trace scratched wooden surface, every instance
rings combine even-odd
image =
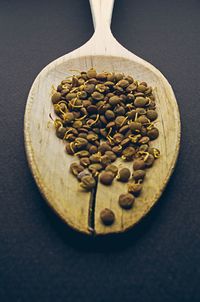
[[[102,234],[122,232],[130,228],[144,216],[156,202],[162,193],[175,165],[178,154],[180,141],[180,117],[175,97],[172,88],[165,78],[155,67],[136,56],[120,45],[112,35],[109,27],[112,13],[113,0],[90,0],[96,32],[86,44],[72,52],[55,60],[43,69],[34,81],[28,97],[24,122],[24,129],[26,152],[30,168],[37,184],[47,202],[63,220],[73,228],[84,233],[92,234],[88,226],[90,198],[90,193],[81,191],[78,182],[69,172],[69,164],[77,159],[66,154],[64,150],[64,143],[56,137],[53,125],[49,118],[49,113],[54,111],[50,100],[52,85],[56,85],[67,76],[72,75],[71,70],[86,70],[94,66],[98,71],[119,71],[131,75],[136,79],[145,81],[154,88],[157,103],[158,119],[157,126],[160,132],[159,138],[151,144],[161,149],[161,156],[152,168],[148,170],[143,192],[137,200],[132,210],[126,211],[121,209],[118,205],[118,195],[126,191],[126,185],[115,181],[111,187],[105,187],[99,183],[96,196],[95,217],[95,225],[94,230],[96,234]],[[112,226],[106,227],[101,224],[99,217],[100,211],[106,207],[110,208],[115,212],[116,220]],[[122,165],[119,159],[117,165]],[[133,166],[129,162],[128,166]]]

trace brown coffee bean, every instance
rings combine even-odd
[[[103,155],[104,155],[106,151],[111,151],[112,150],[111,146],[106,143],[104,143],[100,144],[100,146],[98,147],[98,151]]]
[[[134,195],[134,196],[138,196],[141,192],[142,188],[143,187],[141,183],[132,183],[128,184],[128,192]]]
[[[121,128],[119,127],[123,126],[123,124],[124,124],[126,120],[124,116],[117,116],[115,120],[115,123],[116,127]]]
[[[113,137],[114,141],[118,144],[124,139],[124,135],[120,133],[116,133]]]
[[[135,159],[133,163],[133,169],[136,170],[141,170],[145,169],[146,165],[144,161],[145,160],[139,159]]]
[[[78,136],[75,140],[75,145],[78,150],[80,150],[86,147],[88,143],[87,139],[79,137]]]
[[[52,98],[51,99],[53,104],[57,104],[61,99],[61,93],[59,92],[55,92],[52,96]]]
[[[115,123],[116,122],[113,121],[109,122],[106,126],[107,130],[108,129],[115,127]]]
[[[129,193],[125,193],[127,194],[121,194],[119,197],[119,201],[118,201],[121,208],[122,206],[122,208],[127,210],[132,208],[134,203],[135,199],[133,195]]]
[[[118,169],[117,166],[116,166],[112,164],[108,165],[105,169],[105,171],[109,171],[112,172],[115,177],[116,177],[117,173],[118,173]]]
[[[86,150],[83,150],[76,152],[76,155],[80,158],[85,157],[89,157],[90,153]]]
[[[62,126],[60,126],[60,127],[56,129],[56,136],[61,139],[63,139],[65,135],[66,131],[66,128]]]
[[[115,107],[114,112],[116,116],[121,116],[125,115],[126,110],[125,109],[123,106],[118,106],[120,107]]]
[[[143,170],[137,170],[133,172],[133,177],[135,181],[142,180],[143,180],[146,174],[147,173]]]
[[[77,178],[80,182],[82,178],[86,176],[92,176],[90,172],[86,170],[85,170],[81,171],[81,172],[77,174]]]
[[[135,107],[144,107],[146,105],[147,101],[145,98],[141,97],[136,97],[134,103]]]
[[[93,84],[86,83],[85,85],[84,83],[84,88],[83,88],[85,92],[89,93],[87,94],[92,94],[95,90],[95,85]]]
[[[144,92],[146,90],[146,86],[140,84],[139,86],[138,84],[137,91],[142,92]]]
[[[119,172],[117,176],[117,180],[123,182],[128,182],[129,179],[131,174],[129,169],[127,168],[122,168]]]
[[[88,167],[86,166],[90,165],[90,159],[87,157],[83,157],[81,158],[80,159],[80,164],[84,167]]]
[[[133,119],[134,119],[136,114],[136,110],[130,110],[132,111],[128,111],[127,114],[128,118],[132,120]],[[130,124],[129,123],[129,125],[130,125]]]
[[[138,142],[140,144],[148,144],[150,140],[148,136],[145,136],[141,138]]]
[[[98,147],[93,145],[91,145],[88,150],[90,154],[94,154],[98,152]]]
[[[159,132],[157,128],[152,128],[152,129],[147,131],[147,136],[151,139],[149,140],[154,140],[159,136]]]
[[[92,68],[87,71],[87,76],[89,79],[94,78],[96,77],[97,73],[95,69]]]
[[[101,159],[101,155],[98,153],[94,153],[96,154],[92,154],[89,158],[92,164],[93,163],[100,163]]]
[[[99,163],[93,163],[95,164],[90,164],[88,167],[89,171],[91,171],[94,176],[95,174],[103,169],[103,166]]]
[[[85,175],[87,176],[83,176],[81,179],[81,181],[80,186],[85,190],[89,191],[95,187],[96,183],[95,179],[91,176],[89,175]]]
[[[143,116],[139,116],[136,121],[142,124],[149,124],[150,121],[149,120],[146,116],[142,115]]]
[[[127,80],[121,79],[123,80],[118,81],[116,85],[120,87],[125,88],[129,85],[129,82]]]
[[[114,175],[112,172],[108,171],[104,171],[100,174],[100,178],[99,179],[102,184],[107,185],[111,185],[115,176]]]
[[[72,143],[67,142],[65,148],[66,152],[70,155],[73,155],[75,152],[73,148]]]
[[[87,140],[90,142],[96,142],[94,141],[98,140],[98,135],[94,133],[89,133],[87,136]]]
[[[97,106],[93,105],[89,105],[87,108],[88,113],[91,114],[96,114],[98,111]]]
[[[119,96],[113,95],[115,96],[110,97],[109,100],[109,104],[113,106],[115,106],[121,102],[121,100]]]
[[[139,133],[142,127],[142,124],[139,122],[131,122],[129,125],[130,130],[136,133]]]
[[[101,161],[100,159],[101,164],[105,167],[110,164],[111,164],[111,160],[109,156],[105,154],[106,155],[101,156]]]
[[[121,145],[116,145],[118,146],[114,146],[112,149],[113,152],[118,156],[120,156],[122,152],[122,150],[123,150]]]
[[[121,145],[122,148],[126,147],[130,142],[131,141],[130,138],[124,138],[126,139],[122,140]]]
[[[156,111],[154,110],[148,110],[146,114],[147,118],[151,121],[153,121],[157,119],[158,115]]]
[[[145,115],[146,113],[146,109],[142,108],[136,108],[136,114],[137,112],[138,116]]]
[[[73,175],[77,176],[78,174],[84,170],[84,167],[79,164],[76,162],[75,162],[71,164],[70,167],[70,171],[71,171]]]
[[[104,95],[101,93],[96,91],[91,94],[91,95],[93,99],[99,101],[104,99]]]
[[[110,158],[111,162],[114,162],[117,158],[116,154],[112,151],[106,151],[105,154],[106,155]]]
[[[119,130],[119,133],[125,134],[129,129],[129,125],[124,125],[126,126],[122,126]]]
[[[136,153],[135,148],[134,148],[130,146],[126,148],[125,148],[122,153],[122,159],[126,160],[127,161],[132,161],[133,158],[135,154]]]
[[[153,155],[151,154],[149,154],[147,158],[144,160],[147,167],[151,167],[153,165],[154,161],[155,160]]]
[[[110,121],[111,120],[115,119],[115,115],[113,111],[109,110],[108,109],[105,113],[105,115],[106,119]]]
[[[115,215],[114,215],[113,211],[112,211],[109,209],[105,208],[105,209],[101,211],[100,216],[100,218],[103,224],[107,226],[109,226],[113,224],[115,219]]]

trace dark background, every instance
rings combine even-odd
[[[146,218],[130,232],[122,236],[92,239],[74,232],[62,223],[50,210],[42,198],[33,180],[28,168],[24,151],[23,134],[23,118],[28,91],[35,77],[44,66],[56,58],[82,45],[92,35],[93,27],[88,0],[26,1],[0,0],[0,140],[0,301],[33,301],[42,302],[51,301],[96,302],[163,301],[200,301],[200,189],[199,158],[200,70],[200,0],[170,0],[116,1],[113,15],[112,30],[116,38],[131,51],[150,62],[163,72],[173,86],[179,105],[182,123],[182,134],[180,156],[174,173],[160,201]]]

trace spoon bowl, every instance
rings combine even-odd
[[[114,0],[90,0],[95,30],[94,35],[86,44],[72,52],[57,59],[44,68],[39,74],[32,85],[27,102],[24,124],[25,144],[27,157],[32,173],[39,188],[47,202],[64,221],[74,229],[87,234],[104,234],[122,232],[132,227],[148,212],[160,197],[174,169],[178,154],[180,141],[180,118],[177,103],[172,88],[164,76],[152,65],[130,52],[118,43],[110,31],[110,24]],[[161,153],[153,168],[148,170],[142,194],[137,198],[133,209],[129,211],[122,210],[118,204],[118,197],[127,190],[126,185],[115,181],[111,187],[106,187],[99,183],[97,188],[95,201],[92,193],[80,191],[78,182],[69,171],[69,165],[77,159],[66,154],[64,150],[64,143],[55,136],[54,124],[50,122],[49,114],[53,112],[53,106],[50,100],[52,91],[52,85],[56,86],[65,78],[72,75],[72,70],[87,70],[93,66],[97,71],[121,72],[132,76],[139,81],[146,81],[153,89],[156,100],[158,116],[157,126],[161,136],[150,145],[159,149]],[[116,222],[110,227],[103,226],[100,220],[100,211],[105,208],[109,208],[115,212]],[[116,162],[119,167],[126,166],[132,169],[132,163],[122,163],[119,158]]]

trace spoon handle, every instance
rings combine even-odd
[[[92,14],[93,22],[95,30],[96,32],[96,30],[101,28],[102,29],[110,28],[111,21],[113,8],[114,4],[114,0],[89,0]]]

